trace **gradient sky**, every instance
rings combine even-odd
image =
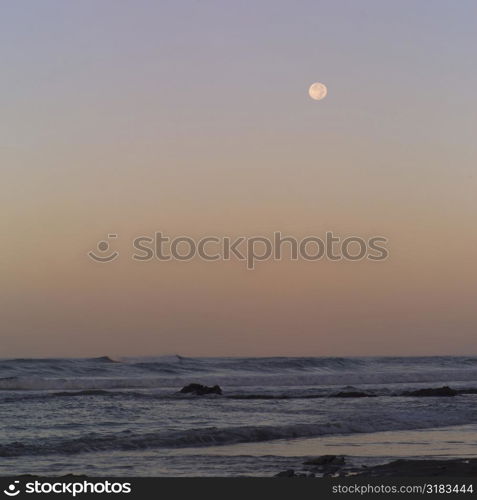
[[[476,177],[477,68],[475,64],[477,3],[473,1],[293,1],[81,0],[0,2],[0,221],[2,244],[0,264],[0,357],[182,354],[187,355],[367,355],[477,354]],[[333,232],[341,235],[388,236],[391,257],[386,262],[266,262],[249,272],[241,262],[132,262],[127,256],[131,237],[160,230],[170,235],[268,235],[277,230],[297,236]],[[85,254],[109,233],[118,233],[119,260],[105,265],[91,262]],[[317,103],[309,99],[306,88],[316,80],[328,85],[328,98]]]

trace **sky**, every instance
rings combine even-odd
[[[477,196],[475,126],[477,74],[475,61],[477,4],[473,1],[333,1],[113,0],[70,2],[55,0],[11,2],[0,0],[0,239],[0,357],[115,356],[178,354],[189,356],[329,356],[477,354],[475,298],[477,294],[476,233]],[[387,237],[389,257],[386,261],[261,261],[252,272],[239,261],[137,262],[129,257],[132,238],[158,231],[174,236],[268,236],[276,231],[295,236],[334,234]],[[111,244],[121,254],[107,265],[92,261],[86,254],[111,233],[119,235]],[[329,94],[320,102],[308,98],[308,86],[317,80],[326,84]]]

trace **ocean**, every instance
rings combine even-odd
[[[258,358],[190,358],[178,356],[144,358],[36,359],[0,359],[0,475],[29,474],[49,475],[84,474],[95,476],[271,476],[284,469],[299,468],[306,458],[327,454],[345,455],[348,467],[381,463],[397,457],[477,457],[477,357],[380,357],[360,358],[280,357]],[[223,394],[198,396],[178,392],[189,383],[221,386]],[[414,390],[449,386],[459,392],[451,397],[412,395]]]

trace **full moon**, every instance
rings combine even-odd
[[[309,96],[314,100],[321,100],[325,98],[327,94],[327,88],[323,83],[317,82],[312,84],[309,88]]]

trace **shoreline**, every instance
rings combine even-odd
[[[364,465],[356,467],[347,466],[347,456],[323,455],[303,462],[303,468],[289,469],[278,472],[272,476],[157,476],[157,478],[198,478],[202,477],[227,479],[248,478],[255,479],[264,478],[313,478],[317,479],[330,478],[420,478],[439,477],[460,478],[477,477],[477,458],[433,459],[400,459],[392,460],[383,464],[368,466]],[[29,478],[52,477],[78,479],[86,478],[97,479],[97,476],[87,474],[67,473],[56,476],[32,474],[7,475],[9,476],[0,475],[0,477],[17,477],[22,479]],[[138,478],[154,478],[154,476],[132,476]]]

